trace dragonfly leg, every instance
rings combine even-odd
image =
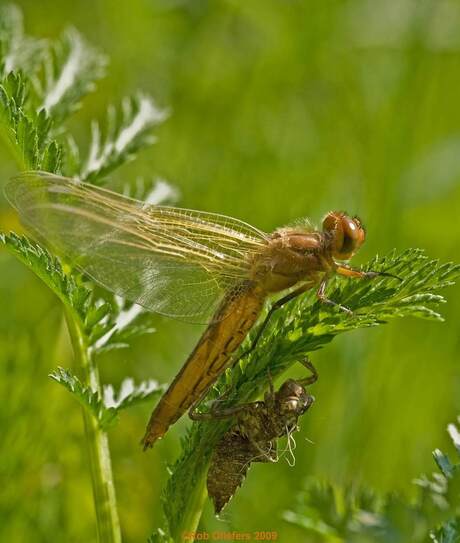
[[[270,369],[269,367],[267,370],[267,378],[269,385],[269,391],[266,392],[264,396],[264,401],[267,407],[272,408],[275,404],[275,396],[276,398],[274,387],[273,380]]]
[[[199,406],[202,402],[204,395],[197,399],[191,406],[188,412],[190,419],[197,421],[207,421],[215,419],[211,412],[202,412],[198,411]]]
[[[305,357],[300,363],[308,369],[309,369],[312,375],[304,379],[302,379],[298,380],[298,383],[303,386],[307,386],[312,384],[316,382],[318,379],[318,373],[316,369],[310,360],[309,357]]]
[[[228,395],[229,389],[224,394],[212,402],[209,412],[199,412],[198,409],[204,397],[200,397],[191,407],[189,411],[189,417],[195,421],[200,421],[221,420],[233,417],[243,411],[247,410],[249,406],[254,406],[257,402],[245,403],[230,407],[223,408],[219,408],[219,403],[223,398],[224,395]]]
[[[314,286],[316,282],[312,281],[302,285],[282,298],[276,301],[271,307],[268,313],[263,322],[260,326],[254,339],[249,349],[248,349],[239,357],[232,363],[232,367],[234,366],[242,359],[252,352],[255,348],[257,344],[268,324],[270,319],[274,313],[284,305],[290,301],[296,298]]]
[[[189,410],[189,417],[193,420],[197,421],[212,420],[216,418],[212,408],[218,401],[223,399],[228,396],[230,391],[230,387],[228,387],[221,396],[212,402],[210,411],[204,412],[197,411],[199,407],[204,401],[204,399],[208,392],[207,390],[192,404]]]
[[[380,276],[393,278],[403,281],[400,277],[386,272],[368,271],[357,270],[350,267],[342,264],[336,268],[336,273],[337,273],[343,276],[358,278],[374,278]]]
[[[317,296],[319,300],[323,303],[330,305],[335,306],[339,308],[350,315],[354,314],[350,309],[326,297],[325,292],[329,277],[330,276],[326,275],[321,282],[317,291]]]

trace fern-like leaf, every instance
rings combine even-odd
[[[0,242],[13,254],[30,269],[60,298],[63,303],[74,311],[83,322],[90,311],[91,303],[91,291],[83,285],[78,284],[73,276],[64,272],[60,261],[37,243],[32,242],[26,236],[19,236],[13,233],[7,234],[0,233]]]
[[[17,71],[21,70],[28,73],[33,73],[37,71],[42,61],[46,45],[45,40],[37,40],[24,35],[22,12],[15,4],[7,4],[0,7],[0,57],[2,60],[1,74],[6,75],[13,71]]]
[[[137,385],[135,385],[133,378],[126,378],[122,383],[118,395],[110,384],[104,387],[104,405],[109,408],[113,408],[118,411],[142,403],[159,395],[165,389],[164,385],[159,385],[155,380],[144,381]]]
[[[145,324],[129,321],[117,327],[120,309],[116,304],[109,304],[100,299],[95,298],[92,290],[80,282],[77,277],[70,273],[65,272],[59,259],[51,254],[39,244],[31,241],[26,236],[19,236],[13,233],[7,234],[0,233],[0,242],[43,281],[79,319],[81,328],[87,337],[88,347],[92,347],[96,350],[102,350],[102,347],[112,343],[120,343],[127,344],[131,339],[140,335],[153,332],[152,328]],[[104,336],[108,337],[104,343],[100,341]]]
[[[434,453],[434,458],[439,470],[429,479],[424,476],[414,481],[418,488],[418,498],[410,502],[394,494],[383,496],[379,496],[367,490],[349,487],[341,488],[327,483],[309,482],[304,490],[297,497],[297,503],[294,509],[283,513],[284,520],[304,529],[311,535],[321,536],[323,541],[338,540],[354,543],[389,543],[400,542],[423,543],[431,540],[437,543],[457,543],[460,539],[460,463],[452,463],[446,455],[437,449]],[[457,426],[450,424],[448,430],[458,454],[459,432]]]
[[[49,374],[49,377],[67,389],[80,404],[91,413],[97,420],[101,420],[104,412],[104,405],[98,393],[94,391],[88,386],[84,385],[77,376],[74,375],[69,371],[59,366],[56,370]]]
[[[105,430],[114,425],[118,420],[121,411],[145,402],[150,402],[160,396],[165,391],[166,385],[159,385],[155,380],[144,381],[136,386],[132,378],[126,378],[122,383],[119,392],[115,393],[112,385],[104,385],[103,390],[103,401],[104,409],[99,420],[101,428]]]
[[[177,204],[180,195],[178,189],[162,178],[150,178],[137,178],[134,183],[126,184],[124,188],[124,194],[132,198],[138,199],[154,205],[167,205],[171,206]]]
[[[61,39],[53,44],[47,51],[43,67],[43,79],[41,83],[39,93],[42,98],[42,106],[52,118],[60,121],[71,114],[80,107],[81,99],[88,93],[94,90],[96,81],[104,75],[107,62],[106,57],[89,45],[75,29],[69,28],[64,33]]]
[[[143,382],[136,386],[132,378],[125,379],[122,384],[119,392],[116,395],[112,385],[104,385],[103,398],[98,392],[83,384],[79,378],[66,369],[60,367],[48,376],[65,387],[80,404],[94,416],[99,423],[101,429],[106,430],[114,425],[118,420],[120,411],[141,403],[152,400],[163,392],[165,387],[152,380]]]
[[[95,88],[95,82],[104,75],[107,58],[87,43],[76,30],[69,28],[58,42],[50,43],[29,39],[23,33],[21,12],[14,6],[0,7],[0,134],[22,169],[35,169],[68,175],[79,176],[87,181],[100,182],[111,172],[122,164],[133,159],[137,152],[155,141],[152,128],[165,119],[166,112],[158,109],[149,96],[141,94],[124,99],[120,108],[109,107],[106,122],[102,130],[97,122],[93,122],[89,155],[84,166],[81,160],[77,145],[69,134],[62,135],[62,121],[79,108],[83,97]],[[28,77],[22,72],[20,68],[27,69]]]
[[[29,79],[19,72],[11,72],[0,81],[0,134],[22,168],[29,169],[43,169],[55,173],[60,173],[62,166],[62,156],[63,152],[62,145],[51,136],[52,121],[45,110],[35,111],[27,103],[31,90],[31,84]]]
[[[336,335],[359,328],[376,326],[396,317],[411,316],[438,321],[443,320],[437,308],[445,301],[436,291],[451,284],[460,273],[460,265],[443,264],[428,258],[421,250],[408,250],[399,255],[393,253],[383,258],[375,258],[365,266],[365,270],[388,271],[400,277],[401,281],[384,277],[371,280],[348,280],[337,277],[327,296],[347,306],[354,312],[350,316],[336,308],[325,305],[315,299],[314,293],[308,294],[280,309],[270,322],[255,350],[232,371],[221,379],[212,395],[222,391],[226,387],[231,386],[233,391],[229,396],[228,405],[253,400],[266,388],[268,369],[274,377],[279,375],[308,353],[319,349],[331,341]],[[182,520],[203,486],[210,453],[227,428],[229,423],[210,422],[204,423],[194,423],[182,442],[182,455],[173,467],[164,495],[164,508],[174,538],[182,527]],[[257,332],[257,327],[240,349],[242,353],[248,348]]]
[[[151,132],[153,127],[164,120],[168,116],[166,112],[159,109],[149,97],[141,94],[134,97],[125,98],[120,109],[109,106],[104,133],[97,122],[92,123],[92,136],[88,158],[80,176],[83,180],[94,182],[103,178],[114,169],[133,158],[139,149],[155,143],[155,139]]]
[[[152,143],[152,127],[164,118],[164,113],[159,111],[150,99],[143,95],[124,100],[122,110],[111,109],[102,136],[98,125],[93,124],[93,138],[89,159],[84,166],[77,144],[63,123],[80,105],[83,97],[94,88],[96,82],[105,72],[106,59],[73,29],[67,30],[58,42],[31,39],[24,34],[21,11],[16,6],[2,5],[0,9],[0,137],[21,169],[37,169],[78,178],[83,171],[86,180],[99,182],[119,165],[131,159],[142,148]],[[87,442],[89,446],[99,540],[119,542],[121,538],[105,429],[116,421],[120,411],[162,393],[162,388],[151,383],[136,386],[128,380],[117,395],[109,387],[105,392],[111,403],[104,404],[104,390],[100,383],[95,354],[105,349],[125,346],[134,336],[153,331],[141,317],[127,321],[120,305],[107,293],[101,295],[74,270],[69,270],[39,244],[17,235],[0,233],[0,243],[37,275],[62,301],[74,353],[74,363],[80,378],[61,368],[51,376],[68,389],[85,408],[84,415]],[[148,183],[135,186],[142,193],[144,185],[146,195],[153,188]]]

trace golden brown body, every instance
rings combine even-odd
[[[230,363],[233,354],[239,347],[259,316],[265,300],[270,293],[282,291],[302,281],[316,279],[319,270],[324,270],[325,260],[321,235],[313,233],[308,237],[298,235],[290,229],[285,229],[272,235],[266,250],[255,259],[252,268],[252,280],[230,292],[223,301],[195,348],[152,413],[143,441],[144,449],[152,446],[154,442],[165,434],[170,425],[174,424],[193,404],[203,396]],[[297,253],[300,247],[302,254]],[[304,251],[308,251],[307,258]],[[307,283],[308,288],[312,283]]]
[[[216,380],[228,364],[232,355],[240,345],[257,319],[263,306],[265,294],[259,287],[248,285],[242,287],[241,292],[229,294],[218,310],[213,322],[209,325],[191,354],[152,413],[143,442],[145,448],[152,445],[156,439],[162,437],[169,427],[181,417],[209,388]]]
[[[326,297],[325,289],[328,279],[335,273],[350,277],[372,277],[389,274],[354,270],[339,261],[348,261],[364,242],[365,233],[358,218],[349,216],[342,212],[330,212],[324,217],[321,231],[307,224],[279,229],[269,235],[237,219],[216,214],[149,204],[126,197],[103,188],[42,172],[26,172],[13,179],[6,187],[6,195],[27,226],[58,253],[105,288],[152,311],[173,317],[209,322],[209,314],[215,314],[196,347],[152,414],[143,442],[145,447],[151,446],[195,401],[202,397],[231,361],[232,356],[256,321],[269,294],[292,290],[274,303],[259,329],[251,348],[255,345],[273,311],[317,284],[317,297],[324,302],[349,310]]]

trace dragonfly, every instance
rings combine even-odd
[[[200,421],[222,420],[236,418],[235,422],[219,441],[212,452],[207,478],[208,495],[213,502],[216,515],[220,513],[242,484],[252,462],[277,462],[279,458],[277,447],[277,440],[282,437],[288,437],[288,449],[292,452],[291,445],[292,433],[299,430],[298,419],[314,404],[315,398],[307,392],[306,387],[316,382],[318,378],[316,369],[308,358],[300,361],[312,374],[304,379],[288,379],[281,386],[278,391],[274,391],[273,382],[269,372],[268,377],[270,387],[263,400],[221,408],[218,401],[214,401],[209,412],[199,412],[196,404],[190,411],[191,418]]]
[[[213,213],[149,204],[94,185],[44,172],[33,171],[20,173],[8,183],[5,190],[8,200],[17,210],[24,225],[47,246],[106,289],[153,312],[187,321],[208,324],[192,352],[152,412],[142,443],[145,450],[153,445],[198,399],[203,398],[225,369],[234,363],[234,355],[260,316],[266,300],[273,295],[279,294],[259,328],[248,352],[254,349],[273,313],[289,301],[314,288],[319,300],[349,313],[349,309],[326,297],[326,287],[331,277],[336,274],[352,278],[373,278],[381,275],[395,277],[388,273],[353,269],[347,263],[365,241],[365,231],[360,220],[341,211],[328,212],[322,222],[322,229],[316,229],[307,222],[279,228],[268,234],[240,220]]]

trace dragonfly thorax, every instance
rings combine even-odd
[[[334,265],[332,259],[328,257],[325,251],[325,235],[321,232],[303,232],[293,228],[283,228],[275,232],[272,236],[263,255],[254,261],[253,277],[267,293],[274,293],[291,287],[302,281],[312,279],[320,272],[324,272]]]

